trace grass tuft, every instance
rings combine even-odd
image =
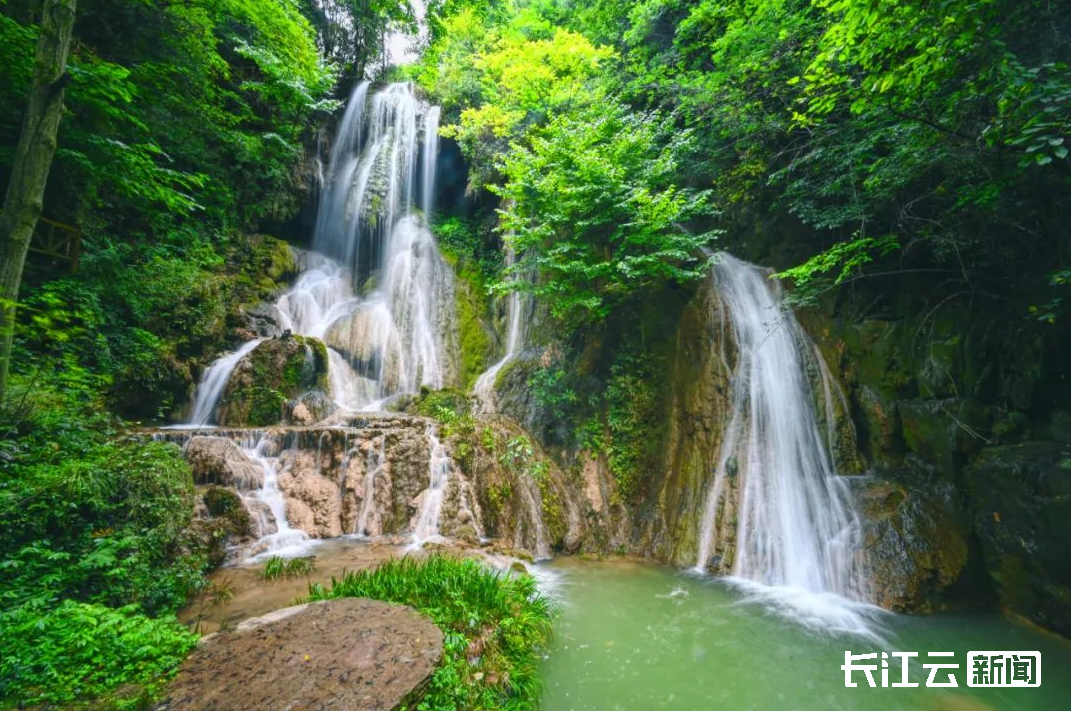
[[[260,573],[260,577],[264,580],[270,580],[287,579],[307,575],[315,569],[315,560],[309,557],[285,558],[274,556],[267,559],[263,569]]]
[[[423,699],[414,707],[422,711],[443,711],[455,709],[519,711],[538,708],[539,689],[538,654],[550,636],[553,604],[539,592],[532,576],[505,574],[491,570],[475,560],[433,555],[423,559],[405,558],[384,563],[373,569],[344,574],[340,579],[332,578],[330,587],[311,584],[309,601],[348,597],[363,597],[409,605],[432,619],[445,633],[444,663],[436,672]]]

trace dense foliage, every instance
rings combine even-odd
[[[573,444],[605,458],[625,499],[640,495],[658,443],[668,342],[679,310],[721,246],[781,268],[799,300],[815,300],[860,280],[910,273],[930,278],[936,304],[964,293],[1042,328],[1066,323],[1071,254],[1066,228],[1071,199],[1071,16],[1059,3],[1029,0],[431,0],[420,62],[401,71],[444,108],[443,137],[456,143],[467,162],[470,204],[435,221],[441,248],[460,276],[459,319],[466,377],[475,376],[490,349],[482,292],[532,291],[543,353],[522,382]],[[79,0],[66,104],[44,214],[83,230],[79,272],[35,255],[23,283],[12,387],[0,409],[0,704],[80,701],[132,682],[150,695],[191,642],[167,616],[201,583],[206,556],[185,533],[193,502],[189,471],[174,448],[130,438],[111,411],[131,419],[163,419],[182,405],[202,367],[237,335],[239,307],[265,298],[296,268],[284,238],[300,234],[300,207],[315,188],[312,156],[324,154],[324,128],[348,85],[385,67],[385,32],[416,23],[402,0],[214,0],[210,2]],[[546,635],[546,606],[525,578],[495,578],[477,565],[436,558],[345,578],[316,596],[367,594],[416,605],[446,629],[448,656],[424,708],[526,706],[533,700],[533,651]],[[6,181],[29,87],[38,2],[0,0],[0,181]],[[416,407],[441,422],[443,436],[476,432],[463,394],[426,392]],[[300,564],[271,563],[269,575],[301,574]],[[476,666],[465,659],[476,640],[490,650]]]
[[[47,363],[62,350],[66,360],[55,369],[66,372],[74,364],[93,373],[120,409],[143,418],[157,416],[183,398],[191,376],[187,363],[216,352],[225,333],[226,310],[254,295],[235,288],[223,275],[242,271],[245,253],[260,246],[237,232],[282,225],[296,214],[309,179],[299,170],[315,119],[338,105],[329,96],[336,72],[321,56],[312,26],[289,0],[254,2],[239,0],[201,4],[84,0],[79,3],[66,107],[45,201],[45,216],[83,228],[81,270],[76,276],[56,279],[62,271],[33,257],[23,288],[22,330],[16,335],[27,350],[15,355],[14,366],[27,374],[34,355],[38,369],[51,370]],[[6,176],[29,83],[37,3],[10,0],[0,5],[0,63],[6,78],[0,85],[0,175]]]
[[[555,139],[577,151],[577,163],[595,172],[587,146],[596,146],[599,157],[629,174],[633,195],[655,178],[654,197],[673,203],[675,190],[706,189],[723,213],[722,225],[739,228],[756,213],[768,213],[789,229],[800,222],[810,228],[811,253],[837,245],[826,257],[790,275],[814,279],[812,289],[864,273],[866,264],[894,252],[913,266],[955,270],[964,281],[1007,284],[1001,270],[1010,262],[1034,268],[1040,293],[1057,265],[1053,283],[1060,284],[1068,253],[1055,225],[1068,208],[1071,72],[1067,66],[1071,36],[1067,15],[1047,2],[895,2],[843,0],[749,0],[745,2],[654,0],[576,4],[550,2],[446,4],[436,22],[438,35],[419,76],[459,117],[454,132],[473,161],[476,180],[500,184],[510,227],[517,227],[517,215],[570,218],[583,245],[597,246],[602,235],[584,228],[604,220],[632,226],[616,209],[639,216],[644,211],[608,194],[606,204],[587,199],[587,214],[547,208],[563,200],[558,178],[583,197],[585,176],[549,160]],[[548,273],[542,288],[590,299],[569,277],[591,277],[590,262],[569,246],[573,237],[545,225],[539,258],[571,269]],[[619,114],[636,124],[649,115],[662,129],[646,152],[651,162],[638,166],[596,135],[606,125],[604,140],[643,142],[643,128],[620,123]],[[665,254],[655,249],[662,270],[682,263],[672,242]],[[540,244],[538,238],[517,240],[527,250]],[[589,177],[600,189],[613,184],[604,177]],[[547,45],[556,45],[556,61],[546,61]],[[681,220],[662,209],[670,223]]]
[[[548,640],[552,610],[550,602],[537,591],[534,579],[526,574],[505,574],[492,571],[478,561],[435,555],[419,560],[410,557],[382,564],[374,569],[346,574],[328,587],[313,584],[310,599],[315,600],[345,597],[365,597],[409,605],[432,619],[445,633],[445,662],[434,675],[425,695],[415,708],[421,711],[527,709],[537,708],[539,690],[537,668],[539,649]]]
[[[713,232],[687,229],[686,223],[711,213],[708,193],[674,185],[673,177],[693,143],[689,132],[668,133],[664,115],[632,113],[608,92],[604,74],[615,53],[570,29],[555,26],[532,7],[510,14],[505,5],[492,9],[476,6],[437,19],[437,37],[415,74],[457,120],[441,132],[457,140],[470,164],[470,190],[491,189],[502,201],[500,232],[519,259],[497,284],[499,290],[524,289],[533,291],[547,303],[554,317],[576,328],[600,322],[647,287],[666,282],[685,283],[704,272],[703,247],[710,242]]]
[[[0,705],[8,702],[64,704],[85,698],[110,694],[102,703],[117,708],[143,708],[159,690],[195,643],[196,637],[170,617],[150,618],[138,613],[135,607],[113,608],[69,600],[44,615],[22,608],[5,617],[0,636],[5,652],[0,661]],[[117,693],[109,694],[120,685],[127,685]]]
[[[168,616],[202,585],[207,552],[185,532],[192,516],[194,491],[190,471],[175,446],[128,439],[90,391],[70,382],[64,395],[19,384],[14,388],[20,404],[4,413],[0,435],[0,638],[4,651],[0,665],[0,707],[33,701],[66,702],[102,694],[123,685],[139,684],[137,698],[113,699],[119,706],[155,692],[192,644],[192,636]]]
[[[413,75],[444,107],[445,135],[457,140],[470,165],[470,192],[489,191],[498,197],[499,239],[520,257],[513,268],[500,271],[494,290],[529,289],[557,323],[542,338],[553,343],[527,381],[536,400],[553,419],[573,423],[572,443],[605,454],[623,492],[635,492],[648,465],[644,453],[657,433],[661,392],[650,364],[659,359],[642,334],[670,334],[649,301],[674,302],[670,291],[693,284],[705,271],[704,249],[724,248],[781,269],[796,302],[812,302],[858,280],[915,274],[931,285],[935,308],[949,298],[977,296],[1019,318],[1059,323],[1066,307],[1070,246],[1063,228],[1071,203],[1071,67],[1071,19],[1050,2],[879,0],[635,0],[577,3],[566,0],[455,0],[431,4],[431,44]]]
[[[313,184],[307,157],[317,150],[317,132],[339,103],[332,97],[340,71],[355,79],[380,56],[383,29],[406,19],[399,3],[301,3],[290,0],[222,0],[207,3],[79,0],[59,144],[45,196],[45,216],[81,228],[81,253],[77,273],[65,263],[32,254],[21,287],[12,381],[0,411],[0,705],[83,703],[97,696],[100,707],[144,706],[166,681],[194,640],[170,615],[204,584],[203,570],[218,559],[209,531],[190,527],[195,496],[190,471],[176,447],[129,435],[126,423],[112,415],[150,419],[164,418],[185,402],[199,370],[234,339],[240,308],[272,293],[296,268],[288,244],[260,232],[285,236]],[[0,190],[6,183],[30,84],[40,2],[0,0]],[[330,45],[340,23],[351,25],[354,12],[365,12],[367,39]]]

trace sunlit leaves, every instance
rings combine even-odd
[[[510,277],[535,267],[542,278],[535,284],[511,277],[499,285],[500,289],[531,288],[548,303],[554,316],[575,326],[600,320],[636,294],[658,283],[690,281],[705,273],[706,261],[701,251],[715,236],[713,232],[693,231],[686,226],[690,220],[711,214],[708,193],[678,188],[673,181],[677,167],[676,155],[691,138],[686,134],[667,136],[662,116],[631,113],[617,103],[609,102],[578,115],[561,115],[533,134],[529,146],[515,145],[502,161],[504,185],[494,189],[503,198],[502,229],[514,250],[522,256]]]

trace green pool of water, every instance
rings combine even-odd
[[[1071,643],[994,615],[964,615],[908,616],[879,613],[881,640],[809,627],[772,610],[770,604],[752,599],[727,582],[699,578],[664,567],[634,563],[595,563],[564,559],[545,566],[551,587],[561,602],[561,615],[555,626],[555,638],[545,660],[543,707],[546,711],[745,710],[774,711],[899,710],[990,711],[1071,709]],[[869,688],[862,674],[856,673],[857,688],[845,688],[841,668],[845,652],[917,651],[911,680],[925,683],[928,672],[920,666],[931,661],[958,663],[958,688]],[[966,687],[968,650],[1040,650],[1042,675],[1040,688],[988,689]],[[951,660],[926,660],[928,651],[953,651]],[[890,658],[890,682],[899,681],[899,660]]]

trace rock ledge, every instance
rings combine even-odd
[[[443,658],[443,634],[430,620],[409,607],[366,599],[344,598],[277,610],[263,617],[246,620],[233,631],[206,636],[182,666],[159,709],[171,711],[307,710],[318,709],[344,711],[390,711],[419,696]]]

